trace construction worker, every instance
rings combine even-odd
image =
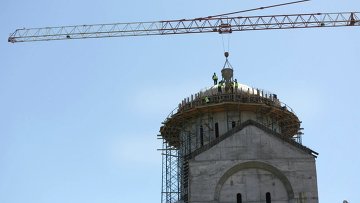
[[[220,81],[218,85],[218,93],[222,93],[222,81]]]
[[[215,72],[214,73],[212,77],[213,81],[214,81],[214,85],[217,85],[218,78]]]
[[[236,78],[234,81],[235,92],[237,92],[238,87],[238,83]]]
[[[204,99],[206,103],[209,103],[210,101],[208,97],[206,96]]]

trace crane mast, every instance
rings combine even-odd
[[[347,26],[360,26],[360,12],[341,12],[337,13],[320,13],[300,14],[278,15],[250,16],[222,17],[210,17],[201,18],[142,22],[103,24],[82,25],[36,28],[22,29],[18,29],[9,36],[8,41],[12,43],[38,41],[63,40],[93,38],[122,37],[158,35],[170,35],[196,33],[207,33],[214,32],[222,34],[225,33],[230,33],[238,31],[263,30],[306,28],[336,27]]]

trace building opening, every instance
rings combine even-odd
[[[242,197],[241,193],[238,193],[237,196],[237,203],[242,203]]]
[[[271,203],[271,196],[270,192],[267,192],[266,195],[266,203]]]
[[[215,123],[215,137],[218,138],[219,136],[219,128],[218,123]]]
[[[233,129],[236,125],[236,122],[234,121],[232,121],[232,127]]]
[[[204,144],[204,134],[203,127],[201,124],[200,129],[200,145],[203,146]]]

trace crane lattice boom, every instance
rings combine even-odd
[[[245,17],[241,16],[233,17],[200,18],[162,21],[122,23],[85,25],[67,26],[22,29],[18,29],[9,36],[8,41],[12,43],[21,42],[40,41],[59,40],[93,38],[118,37],[157,35],[185,34],[190,33],[207,33],[211,32],[224,33],[230,33],[236,31],[263,30],[303,28],[326,27],[355,26],[360,26],[360,12],[343,12],[339,13],[323,13],[301,14],[280,15],[258,16],[249,16]]]

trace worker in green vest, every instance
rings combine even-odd
[[[212,77],[213,81],[214,81],[214,85],[217,85],[218,78],[215,72]]]
[[[218,85],[218,93],[222,93],[222,83],[224,82],[220,81]]]
[[[238,87],[238,83],[236,78],[234,81],[235,92],[237,92]]]
[[[208,97],[206,96],[204,99],[206,103],[209,103],[210,101]]]

